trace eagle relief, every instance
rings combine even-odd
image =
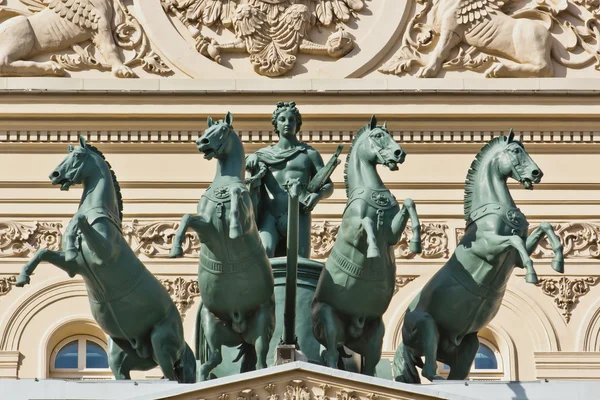
[[[171,73],[170,69],[152,49],[144,31],[136,18],[131,14],[120,0],[18,0],[11,3],[11,7],[5,5],[0,1],[0,76],[66,76],[67,72],[94,69],[112,72],[114,76],[121,78],[135,77],[134,67],[140,67],[151,74],[166,75]],[[46,60],[38,60],[39,56],[46,54],[51,56]]]
[[[167,13],[181,22],[194,39],[196,51],[219,63],[222,61],[222,53],[230,52],[247,53],[255,71],[259,74],[271,77],[284,75],[294,67],[297,53],[304,53],[339,58],[351,51],[354,46],[354,38],[342,27],[365,8],[364,0],[161,0],[163,7]],[[221,43],[208,35],[204,27],[218,30],[224,28],[234,32],[235,38],[231,42]],[[309,35],[313,27],[331,28],[331,33],[323,45],[312,41]]]
[[[413,74],[419,77],[437,77],[442,70],[476,71],[485,73],[485,77],[549,77],[565,75],[567,69],[580,69],[593,65],[596,70],[600,70],[600,8],[597,0],[408,0],[414,2],[414,13],[405,30],[400,48],[394,56],[378,69],[381,73],[398,75]]]

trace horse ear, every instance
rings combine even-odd
[[[74,151],[74,147],[70,144],[68,146],[68,152],[70,153]]]
[[[513,141],[515,134],[514,135],[514,131],[511,127],[509,134],[507,143],[508,142],[509,143]]]
[[[229,112],[228,111],[225,118],[225,122],[230,126],[232,126],[233,118],[232,114]]]
[[[371,130],[375,128],[376,128],[377,124],[377,120],[375,116],[376,115],[372,115],[370,122],[370,128]]]
[[[86,142],[85,138],[81,135],[79,137],[79,143],[82,148],[85,148],[86,146]]]
[[[213,124],[213,119],[209,116],[208,115],[207,122],[208,127],[211,127]]]
[[[387,121],[385,121],[382,127],[383,127],[384,130],[387,130]]]

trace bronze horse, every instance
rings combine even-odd
[[[394,140],[384,125],[378,127],[374,115],[369,123],[356,133],[346,161],[344,178],[348,200],[334,246],[319,280],[312,306],[313,331],[316,338],[327,349],[326,364],[335,369],[339,364],[344,345],[363,357],[362,374],[373,375],[380,359],[384,333],[382,316],[388,307],[394,292],[396,271],[393,248],[398,243],[410,216],[412,224],[413,237],[410,241],[411,252],[420,253],[420,226],[414,202],[407,198],[400,209],[397,201],[381,180],[376,169],[377,164],[385,165],[391,170],[398,170],[397,164],[403,162],[406,154]]]
[[[499,309],[510,277],[515,265],[526,269],[526,282],[537,284],[538,280],[530,257],[542,238],[547,236],[554,253],[552,268],[562,273],[564,268],[562,246],[551,225],[545,221],[528,236],[528,222],[511,197],[506,181],[509,177],[521,183],[527,189],[540,182],[543,174],[525,150],[523,143],[514,139],[514,134],[511,129],[510,135],[494,138],[482,148],[471,165],[466,179],[464,201],[465,233],[451,258],[429,281],[409,306],[402,329],[403,342],[397,350],[394,363],[395,380],[409,383],[420,383],[417,366],[422,367],[422,375],[429,380],[441,379],[437,374],[437,360],[450,366],[449,380],[462,380],[467,377],[479,347],[478,332],[494,318]]]
[[[86,284],[92,314],[100,326],[109,336],[109,365],[116,379],[130,379],[130,370],[148,370],[159,365],[167,379],[187,383],[194,383],[196,376],[196,363],[192,352],[184,340],[183,325],[179,312],[165,288],[142,264],[123,237],[122,230],[122,201],[119,184],[113,171],[101,152],[80,137],[80,147],[69,146],[69,154],[64,160],[50,175],[52,185],[61,185],[61,190],[67,190],[73,185],[83,183],[83,193],[78,210],[67,227],[62,244],[63,252],[40,249],[24,267],[15,284],[20,287],[30,282],[30,277],[40,262],[49,262],[63,270],[72,278],[77,274],[82,276]]]
[[[217,173],[212,183],[200,199],[196,215],[185,214],[173,242],[171,257],[182,256],[182,243],[186,230],[190,228],[197,232],[201,242],[200,259],[198,278],[201,300],[196,323],[196,356],[202,363],[199,373],[199,380],[209,379],[210,371],[222,362],[222,345],[231,347],[240,345],[242,361],[242,372],[258,368],[265,368],[269,347],[275,323],[274,280],[270,263],[263,246],[255,222],[252,202],[244,182],[245,168],[245,158],[242,142],[232,127],[232,117],[229,112],[225,119],[214,122],[208,117],[208,128],[197,141],[197,147],[207,160],[214,158],[218,159]]]

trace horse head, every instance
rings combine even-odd
[[[61,190],[68,190],[73,185],[82,183],[83,178],[94,172],[95,168],[89,168],[95,164],[93,163],[89,163],[90,152],[83,136],[80,136],[79,140],[80,146],[74,147],[69,144],[68,149],[69,154],[67,156],[54,170],[49,176],[50,180],[53,185],[61,185]]]
[[[363,158],[373,163],[385,165],[392,171],[398,170],[397,164],[402,164],[405,159],[406,153],[393,138],[387,129],[386,122],[381,126],[377,126],[376,116],[372,116],[369,126],[369,131],[364,134],[360,144],[359,149],[356,149]]]
[[[533,189],[533,184],[540,183],[543,173],[525,150],[524,145],[519,141],[514,139],[514,133],[512,128],[508,137],[504,137],[505,141],[505,146],[498,154],[496,158],[498,171],[505,177],[509,177],[517,181],[523,185],[525,189]]]
[[[213,158],[220,159],[224,159],[232,151],[233,143],[231,139],[233,135],[237,136],[233,129],[231,124],[233,119],[232,115],[228,112],[224,120],[219,120],[213,123],[213,119],[209,116],[207,121],[208,127],[200,138],[198,138],[196,142],[198,150],[203,153],[205,159],[210,160]]]

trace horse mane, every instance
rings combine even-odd
[[[352,141],[347,154],[344,167],[343,175],[346,194],[346,197],[349,198],[348,170],[349,166],[350,157],[354,146],[358,139],[366,132],[370,131],[370,126],[371,125],[367,124],[360,128],[355,134]]]
[[[86,143],[85,148],[100,156],[107,165],[111,175],[113,183],[114,188],[116,193],[117,201],[119,212],[119,217],[122,222],[123,219],[123,202],[122,198],[121,189],[114,171],[113,171],[112,167],[103,154],[99,149],[92,145]]]
[[[508,138],[504,136],[499,136],[491,140],[483,147],[481,149],[471,164],[465,180],[464,201],[464,219],[467,221],[471,212],[472,202],[472,198],[476,181],[476,175],[486,156],[490,154],[497,146],[508,144]]]

